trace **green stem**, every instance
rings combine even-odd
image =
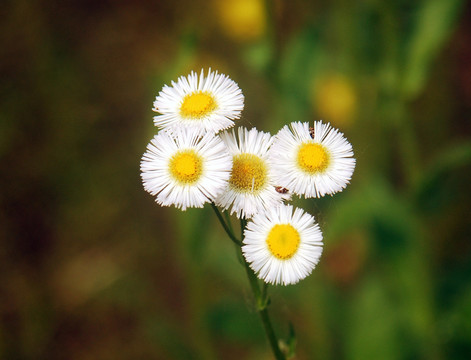
[[[270,319],[267,307],[259,312],[265,331],[268,338],[274,355],[277,360],[284,360],[286,359],[284,355],[281,351],[278,344],[278,341],[274,332]]]
[[[236,245],[241,246],[241,241],[236,238],[233,234],[229,227],[224,220],[219,210],[216,205],[212,202],[211,201],[211,205],[219,220],[224,229],[229,237]]]
[[[260,288],[257,276],[250,267],[244,257],[242,252],[243,234],[247,221],[242,217],[240,221],[241,231],[241,240],[237,239],[233,233],[232,226],[227,212],[225,213],[226,221],[224,219],[216,205],[212,202],[211,205],[222,226],[229,237],[238,247],[250,285],[252,291],[256,302],[256,307],[260,317],[267,337],[276,360],[287,360],[281,351],[278,344],[278,340],[273,329],[267,308],[268,304],[267,290],[268,286],[265,282],[261,291]]]
[[[229,212],[226,209],[224,212],[225,219],[229,229],[232,234],[234,233],[233,230],[233,229],[231,221]]]
[[[257,278],[255,274],[248,264],[245,260],[245,257],[244,260],[244,265],[247,276],[248,279],[254,296],[257,303],[257,311],[258,311],[263,308],[261,303],[260,301],[262,297]]]
[[[263,302],[264,300],[267,304],[268,306],[268,294],[267,296],[268,284],[265,282],[263,282],[262,296]]]
[[[244,235],[244,231],[247,224],[247,223],[246,219],[242,218],[240,220],[240,228],[241,236],[240,234],[241,240],[239,241],[243,242]]]
[[[245,270],[254,296],[256,301],[257,311],[259,314],[267,337],[271,347],[274,355],[277,360],[284,360],[286,359],[284,355],[281,351],[279,347],[278,340],[273,329],[270,318],[268,312],[268,302],[267,291],[268,285],[264,283],[262,292],[260,289],[258,280],[256,275],[247,262],[243,257]],[[246,221],[245,219],[241,219],[241,226],[242,234],[245,227]]]
[[[281,351],[278,344],[278,341],[272,326],[267,307],[268,305],[268,300],[266,296],[267,292],[267,287],[268,286],[264,285],[263,292],[261,292],[256,275],[245,260],[244,261],[247,276],[253,293],[256,300],[257,310],[259,314],[267,337],[271,347],[274,355],[277,360],[285,360],[285,356]]]

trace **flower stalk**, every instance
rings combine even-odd
[[[245,259],[242,253],[243,234],[246,224],[246,220],[242,218],[240,222],[241,230],[241,240],[237,239],[233,232],[232,226],[226,212],[225,217],[226,215],[227,222],[226,222],[217,206],[213,203],[210,203],[220,223],[229,237],[238,247],[252,292],[255,300],[256,309],[260,317],[265,332],[276,360],[286,360],[286,357],[280,349],[278,339],[274,331],[268,312],[269,299],[268,294],[268,284],[264,283],[262,289],[260,289],[258,278]]]
[[[249,282],[256,302],[257,310],[261,319],[265,332],[271,347],[274,355],[277,360],[284,360],[286,359],[284,355],[281,351],[279,347],[278,340],[276,336],[269,316],[268,311],[269,300],[267,294],[267,288],[268,286],[265,282],[262,291],[260,289],[258,280],[255,274],[248,264],[244,258],[244,265]]]
[[[242,242],[236,238],[231,230],[230,225],[226,224],[226,223],[221,214],[221,213],[216,205],[212,202],[211,201],[211,205],[217,217],[224,229],[226,233],[233,242],[240,247],[242,244]]]

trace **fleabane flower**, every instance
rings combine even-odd
[[[215,133],[233,126],[233,120],[239,118],[244,106],[244,97],[241,90],[235,82],[225,75],[209,70],[205,77],[203,69],[199,76],[193,71],[187,77],[181,76],[176,83],[172,81],[172,87],[165,85],[156,98],[153,110],[161,114],[154,117],[154,124],[160,128],[183,127],[191,127],[195,129]]]
[[[223,132],[220,136],[222,140],[226,145],[232,157],[233,163],[230,177],[225,189],[217,198],[215,202],[219,206],[225,209],[230,209],[230,213],[236,213],[237,217],[242,217],[249,218],[257,212],[279,205],[290,195],[276,190],[276,185],[273,180],[272,166],[268,158],[268,151],[273,139],[269,133],[261,132],[254,128],[250,130],[242,127],[238,129],[238,136],[236,136],[234,131],[228,132]]]
[[[302,195],[306,198],[321,197],[327,194],[331,195],[344,189],[351,179],[356,163],[353,154],[352,146],[338,130],[333,128],[328,124],[317,121],[311,129],[308,123],[295,122],[283,127],[278,133],[270,150],[270,158],[273,164],[275,178],[279,185],[298,195]]]
[[[232,159],[222,141],[212,133],[203,134],[189,129],[176,129],[172,131],[161,131],[149,143],[141,161],[141,176],[145,190],[156,197],[156,202],[163,206],[173,205],[184,210],[189,207],[203,207],[204,203],[214,200],[224,188],[229,178],[232,164]]]
[[[313,216],[298,208],[294,209],[292,205],[282,205],[257,214],[248,223],[244,233],[242,251],[245,258],[258,277],[267,283],[288,285],[296,283],[310,274],[317,264],[322,253],[323,239],[320,229]]]

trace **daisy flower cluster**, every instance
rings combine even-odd
[[[274,136],[262,131],[241,127],[229,130],[240,117],[244,106],[244,97],[241,90],[235,82],[225,75],[209,70],[206,75],[203,70],[199,75],[194,72],[162,88],[155,100],[153,110],[159,114],[154,117],[154,123],[160,130],[149,143],[141,161],[141,176],[145,190],[154,196],[158,204],[164,206],[174,206],[183,210],[192,207],[202,208],[205,203],[210,203],[247,222],[242,241],[242,252],[247,262],[260,279],[272,284],[293,284],[308,276],[316,266],[322,253],[323,239],[321,231],[313,216],[300,209],[288,204],[293,195],[309,198],[316,198],[342,191],[349,183],[355,167],[352,147],[341,132],[320,121],[314,122],[313,126],[306,122],[294,122],[285,126]]]

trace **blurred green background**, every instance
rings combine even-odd
[[[297,332],[297,359],[470,359],[471,344],[471,5],[459,0],[261,1],[257,0],[193,1],[69,1],[5,0],[0,8],[0,359],[271,359],[271,354],[252,302],[244,270],[210,208],[182,211],[158,207],[140,184],[139,159],[156,130],[152,122],[152,102],[162,86],[193,70],[214,68],[236,80],[246,98],[241,124],[275,134],[285,123],[323,119],[343,131],[353,146],[358,163],[351,183],[344,192],[326,198],[294,201],[317,218],[325,237],[325,250],[317,269],[297,286],[271,288],[271,312],[278,336],[285,337],[291,320]]]

